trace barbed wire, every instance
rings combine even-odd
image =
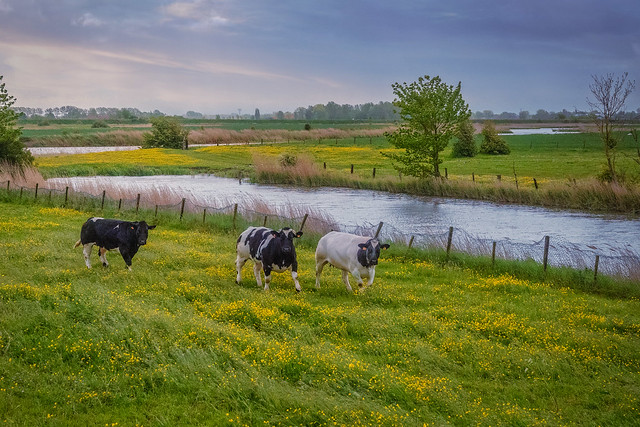
[[[446,249],[450,245],[450,250],[475,256],[491,256],[499,259],[543,262],[545,238],[529,243],[518,242],[507,239],[496,241],[475,236],[462,229],[452,229],[445,231],[433,228],[410,233],[388,224],[376,224],[368,223],[357,225],[340,224],[330,219],[317,217],[308,214],[297,216],[285,216],[280,213],[265,212],[234,204],[222,206],[204,205],[185,198],[176,203],[157,204],[139,197],[112,199],[104,193],[97,195],[77,190],[50,188],[32,188],[13,184],[7,180],[6,191],[20,191],[21,197],[41,197],[52,201],[53,196],[65,198],[66,203],[71,196],[74,203],[102,208],[109,207],[124,211],[144,209],[154,210],[156,215],[159,211],[179,214],[190,213],[202,213],[208,215],[239,215],[247,221],[268,224],[300,224],[304,221],[306,229],[322,234],[332,231],[342,231],[365,236],[374,236],[378,233],[378,239],[423,249]],[[604,245],[597,247],[578,244],[564,240],[553,239],[549,245],[547,262],[549,266],[560,267],[568,267],[580,270],[593,270],[598,257],[598,273],[634,280],[640,280],[640,255],[629,248],[619,248],[612,245]]]

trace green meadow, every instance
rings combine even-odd
[[[505,156],[479,155],[473,158],[456,158],[452,156],[450,145],[443,153],[442,173],[445,167],[450,178],[472,181],[472,173],[478,179],[495,179],[498,174],[506,180],[514,181],[514,173],[522,179],[535,178],[540,182],[593,178],[604,166],[604,156],[599,135],[594,133],[568,134],[551,135],[508,135],[504,136],[512,150],[511,154]],[[261,144],[223,145],[203,148],[193,144],[188,151],[178,150],[165,150],[171,153],[177,162],[158,162],[158,169],[180,166],[179,162],[191,162],[184,170],[218,172],[232,167],[236,170],[250,170],[256,157],[270,157],[276,159],[281,153],[308,156],[319,166],[323,168],[325,163],[329,171],[349,172],[353,163],[355,176],[370,177],[375,166],[378,179],[387,176],[398,177],[389,159],[380,153],[394,150],[384,137],[354,138],[309,140],[272,144],[265,142]],[[73,175],[70,170],[80,168],[90,175],[109,167],[127,173],[127,163],[122,154],[117,152],[100,153],[44,157],[37,158],[38,168],[47,176]],[[618,163],[619,169],[631,178],[638,178],[640,169],[631,157],[637,153],[634,143],[630,137],[621,142]],[[136,161],[136,153],[127,153],[131,163]]]
[[[203,226],[200,216],[179,220],[160,215],[147,243],[133,259],[133,271],[127,271],[118,253],[109,253],[110,268],[101,267],[94,249],[92,270],[85,269],[81,248],[72,249],[84,220],[94,215],[134,219],[135,213],[87,211],[1,197],[0,202],[0,422],[9,425],[396,425],[637,425],[640,415],[640,302],[637,286],[633,292],[615,291],[620,284],[610,279],[582,288],[552,269],[546,277],[532,271],[540,267],[497,263],[493,271],[488,260],[467,264],[435,254],[394,246],[383,253],[373,286],[365,292],[347,293],[336,269],[324,269],[322,288],[315,289],[313,253],[318,236],[306,235],[297,241],[301,294],[295,293],[290,275],[275,273],[269,293],[257,288],[249,263],[244,267],[242,285],[235,285],[235,240],[240,230],[234,231],[228,217],[213,218]],[[139,219],[153,220],[153,213],[141,213]]]

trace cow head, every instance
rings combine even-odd
[[[302,236],[303,232],[302,231],[294,232],[290,227],[285,227],[279,231],[271,230],[272,236],[280,241],[280,247],[283,254],[291,254],[295,252],[293,241],[294,238],[298,238]]]
[[[380,244],[377,239],[369,239],[366,243],[362,243],[358,245],[359,249],[358,254],[358,262],[365,267],[369,267],[374,266],[378,264],[378,259],[380,255],[380,249],[387,249],[391,246],[388,244]]]
[[[149,226],[144,220],[139,222],[134,222],[132,227],[134,230],[136,237],[136,243],[140,246],[145,245],[147,241],[148,235],[148,230],[154,229],[157,225]]]

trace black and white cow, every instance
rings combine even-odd
[[[291,269],[291,275],[295,284],[296,291],[301,291],[297,273],[298,266],[294,244],[294,239],[303,235],[302,231],[296,232],[287,227],[278,231],[263,227],[249,227],[237,238],[237,252],[236,265],[237,271],[236,284],[241,282],[241,270],[247,260],[251,259],[254,263],[253,269],[258,286],[262,287],[260,270],[264,270],[265,280],[264,290],[268,290],[272,271],[281,272]]]
[[[133,222],[111,219],[107,219],[96,217],[91,217],[82,226],[80,240],[77,241],[74,248],[83,245],[83,251],[86,267],[91,269],[90,256],[93,245],[99,246],[99,257],[105,267],[109,265],[106,258],[106,252],[109,250],[118,250],[122,256],[128,269],[131,270],[131,262],[133,257],[137,252],[139,247],[146,244],[148,236],[148,230],[153,230],[156,226],[149,226],[145,221]]]
[[[363,277],[368,277],[367,287],[373,284],[375,273],[375,268],[377,264],[381,249],[388,249],[390,244],[380,244],[377,239],[341,232],[332,231],[324,236],[319,240],[315,254],[316,266],[316,288],[320,288],[320,276],[324,267],[328,263],[342,271],[342,278],[348,291],[353,292],[347,276],[349,272],[356,279],[360,287],[364,286]]]

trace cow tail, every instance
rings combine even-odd
[[[81,245],[81,240],[78,240],[75,244],[73,248],[75,249],[76,248]]]

